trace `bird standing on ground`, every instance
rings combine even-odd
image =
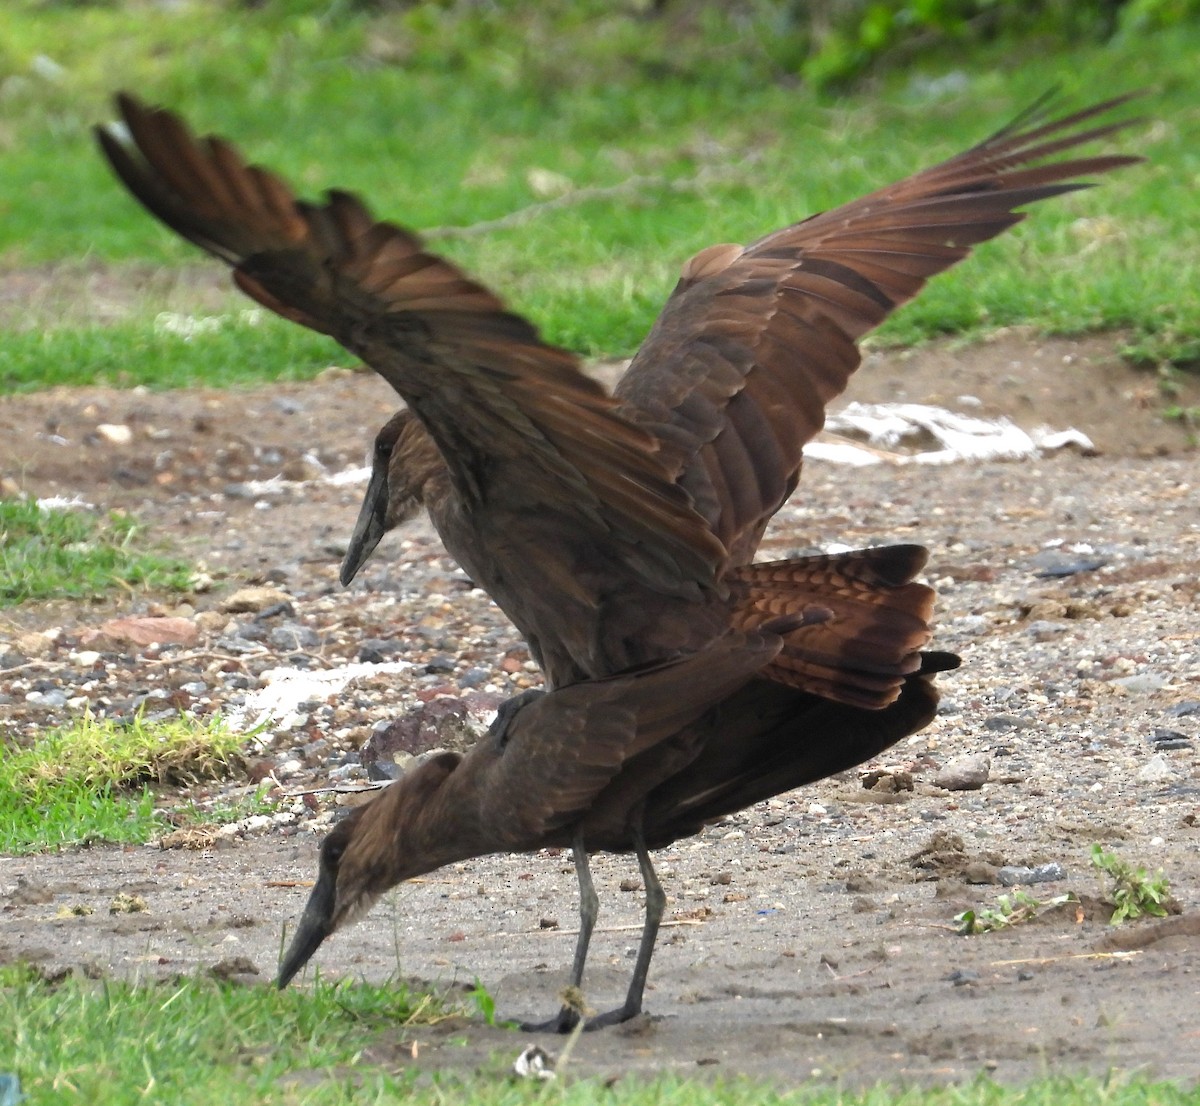
[[[240,288],[280,314],[335,337],[388,380],[409,405],[377,438],[374,472],[346,571],[352,573],[379,534],[414,505],[425,504],[449,552],[513,620],[547,673],[550,694],[513,707],[466,758],[441,758],[400,781],[333,831],[322,847],[321,874],[279,978],[285,984],[325,937],[402,879],[469,855],[570,842],[575,850],[585,910],[572,978],[580,979],[595,909],[585,855],[596,848],[636,852],[649,889],[646,928],[626,1003],[601,1022],[637,1013],[662,903],[647,850],[697,830],[706,820],[861,762],[929,722],[937,702],[930,675],[957,662],[944,654],[924,654],[933,593],[913,581],[925,551],[907,546],[763,565],[750,563],[768,520],[797,485],[802,451],[860,360],[855,342],[939,272],[1023,217],[1014,208],[1085,185],[1068,179],[1132,163],[1138,159],[1114,154],[1038,163],[1128,124],[1080,125],[1123,102],[1117,99],[1047,124],[1035,110],[963,154],[858,201],[776,232],[749,246],[715,245],[695,256],[613,397],[583,374],[571,354],[543,343],[532,326],[401,228],[374,221],[357,198],[332,191],[321,206],[296,201],[279,178],[244,162],[222,139],[195,139],[176,116],[121,96],[118,101],[132,143],[101,127],[99,141],[118,175],[149,210],[178,232],[232,265]]]

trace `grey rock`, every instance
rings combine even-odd
[[[396,640],[386,639],[365,639],[360,646],[358,656],[359,661],[365,663],[383,663],[388,659],[394,656],[403,649],[402,643]]]
[[[1161,689],[1168,683],[1168,679],[1164,676],[1154,673],[1142,673],[1114,679],[1110,682],[1115,685],[1121,687],[1130,692],[1139,693],[1153,692]]]
[[[319,635],[309,627],[296,623],[289,622],[272,628],[267,637],[269,643],[273,648],[286,651],[313,648],[319,644]]]
[[[934,785],[950,791],[977,790],[987,782],[990,772],[990,758],[982,754],[970,754],[954,758],[944,765],[933,779]]]
[[[997,873],[997,878],[1002,886],[1011,886],[1056,881],[1066,878],[1065,869],[1057,861],[1036,866],[1002,866]]]
[[[1186,734],[1178,731],[1162,728],[1158,728],[1153,731],[1148,739],[1155,750],[1160,752],[1193,749],[1193,744]]]
[[[1137,773],[1138,781],[1145,783],[1163,783],[1173,781],[1176,777],[1176,773],[1163,756],[1156,754]]]

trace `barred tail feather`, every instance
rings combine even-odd
[[[907,677],[922,669],[924,647],[930,642],[934,591],[912,580],[926,562],[927,550],[917,545],[897,545],[857,551],[741,566],[726,575],[735,604],[734,625],[743,632],[766,626],[783,634],[784,648],[762,674],[772,680],[847,705],[882,710],[896,700]]]

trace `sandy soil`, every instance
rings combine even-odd
[[[1200,1073],[1200,634],[1200,496],[1185,427],[1162,420],[1152,379],[1121,366],[1111,339],[1061,343],[1005,334],[984,345],[872,357],[854,384],[854,399],[931,401],[1008,414],[1021,425],[1077,426],[1096,441],[1099,456],[1062,453],[1027,462],[851,469],[814,461],[764,547],[770,557],[838,542],[923,541],[932,551],[929,575],[941,592],[938,646],[961,652],[965,668],[943,678],[944,708],[933,725],[874,765],[882,784],[852,772],[744,812],[657,857],[671,903],[651,973],[648,1019],[583,1038],[571,1061],[578,1072],[670,1071],[820,1080],[949,1082],[983,1071],[1009,1082],[1048,1072],[1131,1070],[1194,1081]],[[325,667],[360,656],[364,639],[391,645],[414,669],[308,704],[250,768],[281,780],[285,816],[178,849],[101,847],[0,861],[0,959],[147,977],[225,966],[264,986],[275,965],[281,926],[299,915],[322,827],[346,794],[297,795],[334,777],[355,782],[358,749],[379,723],[442,700],[498,698],[534,681],[521,646],[485,598],[468,587],[423,522],[391,540],[351,590],[336,587],[336,568],[362,489],[318,480],[362,459],[369,436],[393,407],[388,391],[370,376],[335,372],[318,382],[230,394],[61,391],[0,400],[0,470],[7,490],[73,496],[131,511],[167,546],[206,564],[216,586],[185,601],[137,595],[93,605],[35,604],[0,614],[0,728],[19,742],[82,708],[121,715],[152,693],[201,711],[236,709],[275,663]],[[316,957],[325,975],[410,976],[451,988],[480,979],[506,1017],[550,1014],[572,949],[576,904],[569,854],[477,859],[404,887]],[[594,865],[603,909],[587,981],[588,1000],[602,1010],[623,994],[642,906],[632,861],[601,856]],[[384,1037],[370,1055],[387,1066],[466,1069],[511,1060],[526,1039],[471,1020]],[[1106,889],[1087,861],[1093,842],[1169,875],[1180,914],[1112,929],[1096,900]],[[1082,900],[1005,931],[961,938],[952,919],[961,909],[995,906],[1003,866],[1061,863],[1064,878],[1026,888],[1041,900],[1072,891]],[[184,648],[84,646],[84,633],[118,614],[180,614],[199,627],[198,641]],[[224,614],[221,602],[249,577],[286,592],[282,614]],[[966,753],[986,757],[991,775],[981,790],[948,791],[934,783],[940,767]],[[142,897],[145,912],[109,914],[120,892]],[[131,442],[114,445],[99,426],[129,426]],[[251,482],[284,475],[286,482],[268,491]]]

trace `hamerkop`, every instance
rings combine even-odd
[[[244,161],[219,138],[195,139],[175,115],[117,98],[132,143],[101,127],[99,141],[118,175],[147,208],[179,233],[232,265],[238,285],[273,311],[334,337],[379,372],[408,403],[377,438],[374,473],[345,572],[351,575],[381,533],[423,503],[452,555],[513,620],[546,672],[550,694],[514,701],[470,754],[435,757],[339,824],[322,845],[320,875],[279,977],[285,985],[329,933],[362,913],[387,887],[453,860],[486,853],[572,844],[583,894],[583,922],[571,980],[580,982],[596,906],[586,866],[588,850],[636,851],[647,887],[647,922],[626,1003],[590,1024],[619,1021],[638,1011],[663,901],[648,852],[760,799],[853,766],[929,723],[937,702],[931,674],[957,663],[949,654],[925,653],[933,592],[914,581],[925,551],[909,545],[768,564],[750,563],[765,527],[798,481],[802,449],[860,361],[855,342],[938,273],[1024,216],[1014,208],[1086,185],[1071,179],[1138,161],[1122,154],[1044,161],[1129,124],[1082,125],[1122,103],[1120,98],[1048,123],[1041,105],[964,154],[860,200],[771,234],[749,246],[715,245],[694,257],[613,397],[584,375],[573,355],[542,342],[533,326],[402,228],[375,221],[353,195],[332,191],[319,206],[296,200],[277,177]]]

